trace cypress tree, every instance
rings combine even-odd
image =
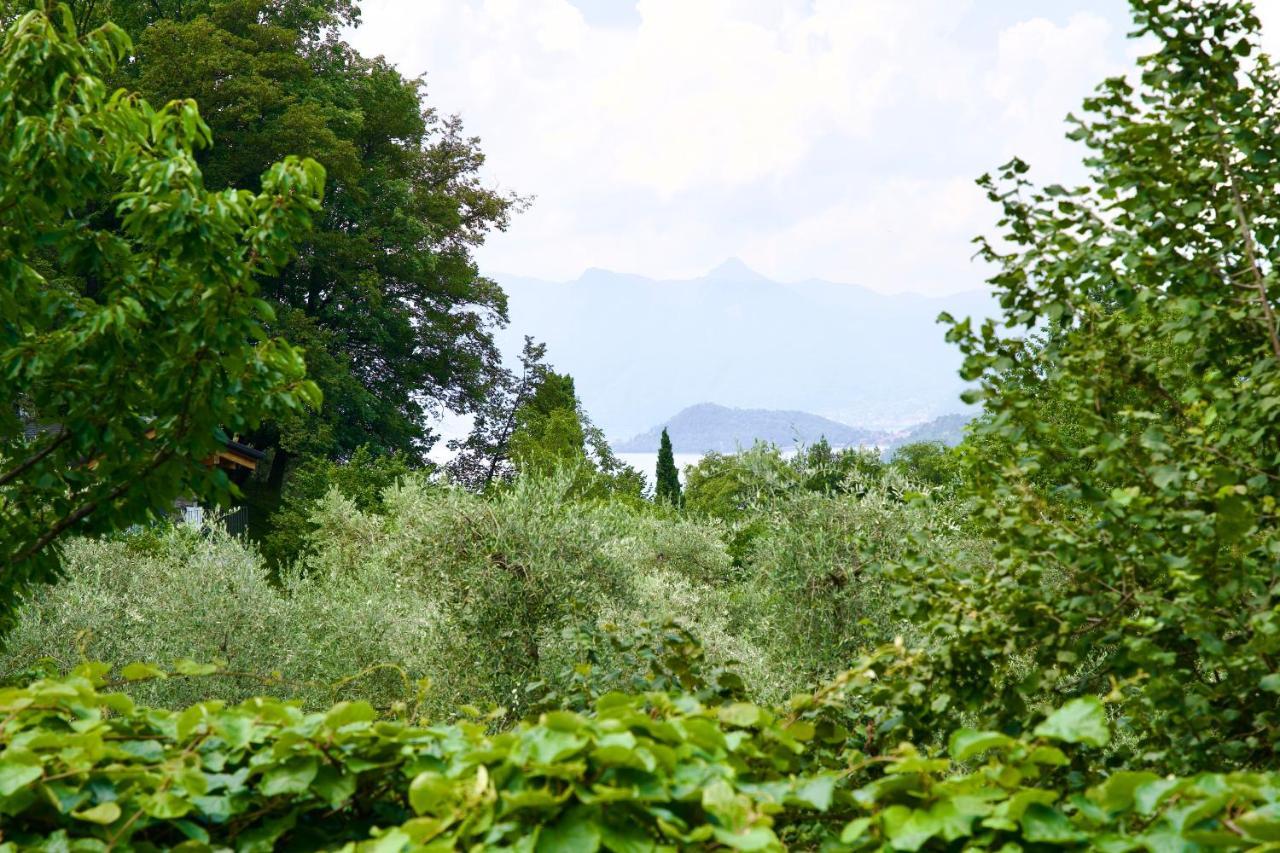
[[[667,430],[663,428],[657,462],[656,479],[656,497],[658,501],[664,501],[678,507],[681,503],[681,488],[675,463],[672,445]]]

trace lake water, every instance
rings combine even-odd
[[[628,452],[624,453],[617,453],[618,458],[644,473],[648,483],[652,486],[656,479],[657,452]],[[702,454],[674,453],[674,460],[680,475],[680,481],[684,482],[684,468],[689,465],[693,465],[700,461]]]

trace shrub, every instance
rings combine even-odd
[[[394,454],[377,454],[367,447],[361,447],[346,461],[338,462],[318,457],[306,458],[289,476],[284,487],[279,508],[270,516],[267,533],[262,539],[262,552],[272,566],[280,566],[303,554],[308,536],[315,529],[311,517],[318,502],[334,488],[364,512],[380,508],[382,495],[387,488],[410,472],[409,464],[403,456]]]
[[[41,591],[25,602],[0,663],[0,672],[23,670],[49,657],[54,668],[64,671],[87,657],[123,664],[136,660],[170,661],[181,658],[224,661],[228,670],[245,674],[197,683],[182,681],[149,682],[140,688],[140,700],[179,705],[213,697],[234,702],[264,690],[316,707],[359,694],[384,707],[405,695],[404,680],[392,669],[360,675],[370,664],[399,664],[412,680],[424,676],[437,656],[431,641],[432,610],[428,602],[406,599],[396,591],[396,579],[371,564],[360,573],[319,583],[293,574],[277,585],[257,552],[220,532],[205,538],[183,524],[147,536],[148,548],[139,551],[132,542],[70,541],[65,551],[69,577],[58,586]],[[265,688],[260,680],[278,672],[284,679]]]
[[[930,487],[948,489],[954,489],[963,481],[962,453],[940,441],[922,441],[903,445],[894,452],[891,464],[901,471],[910,479]]]
[[[928,553],[935,559],[981,560],[984,546],[963,536],[952,506],[923,499],[904,501],[899,495],[912,487],[892,477],[860,494],[829,495],[802,491],[759,509],[759,531],[744,561],[743,582],[734,589],[732,629],[766,656],[765,671],[785,676],[773,678],[774,699],[806,683],[833,676],[864,652],[899,636],[914,637],[913,625],[890,615],[896,610],[886,598],[893,593],[888,576],[898,571],[905,557]]]
[[[960,728],[949,739],[950,759],[903,744],[882,755],[868,754],[831,723],[844,713],[842,686],[874,676],[865,667],[782,708],[698,699],[678,692],[607,693],[582,712],[555,710],[494,733],[483,719],[426,727],[416,721],[411,705],[384,717],[364,702],[345,702],[312,714],[270,699],[201,703],[179,711],[144,707],[113,689],[148,680],[199,677],[214,668],[186,662],[171,673],[134,663],[112,677],[108,666],[87,663],[70,676],[0,690],[0,813],[4,819],[0,849],[188,849],[393,851],[495,848],[538,850],[783,849],[783,845],[831,850],[1005,849],[1079,848],[1116,850],[1263,847],[1280,835],[1280,773],[1203,774],[1184,779],[1126,770],[1104,776],[1065,772],[1109,740],[1107,714],[1098,699],[1076,699],[1054,711],[1023,737]]]
[[[725,628],[726,597],[714,584],[731,569],[716,526],[650,516],[626,504],[571,500],[573,474],[547,478],[521,478],[488,498],[412,475],[384,493],[382,512],[364,511],[335,490],[316,503],[305,557],[275,576],[254,549],[219,532],[205,539],[184,525],[114,542],[75,540],[67,548],[68,580],[27,600],[0,664],[0,672],[25,670],[47,656],[63,672],[86,656],[120,665],[134,660],[219,659],[231,670],[265,676],[278,671],[284,679],[269,688],[277,695],[299,698],[310,708],[358,695],[384,707],[404,697],[421,677],[434,682],[427,705],[442,714],[463,703],[497,704],[519,711],[527,682],[552,680],[572,662],[577,648],[564,632],[585,621],[637,626],[648,620],[678,619],[707,638],[709,655],[760,660]],[[203,698],[195,684],[149,683],[144,699],[174,706]],[[219,698],[236,702],[261,688],[254,679],[217,681]]]

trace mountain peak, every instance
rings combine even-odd
[[[731,257],[723,262],[713,269],[706,275],[707,279],[722,281],[740,282],[759,281],[770,281],[766,277],[753,270],[738,257]]]
[[[799,411],[732,408],[712,403],[700,403],[686,408],[669,418],[663,424],[614,447],[620,452],[652,452],[658,449],[662,429],[667,429],[673,443],[680,453],[735,452],[760,440],[785,448],[814,443],[823,437],[836,447],[855,446],[872,443],[881,436],[869,430],[850,426],[816,415]]]

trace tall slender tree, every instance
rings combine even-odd
[[[657,460],[656,479],[656,497],[658,501],[668,503],[674,506],[681,506],[681,487],[674,459],[673,447],[667,430],[665,427],[661,433],[660,446]]]

